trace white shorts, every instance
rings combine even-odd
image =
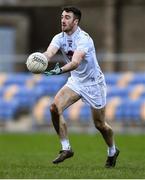
[[[83,84],[79,85],[74,82],[69,78],[66,84],[67,88],[68,87],[81,96],[82,101],[94,108],[99,109],[103,108],[106,104],[106,86],[105,82],[100,82],[97,84],[89,85],[85,85]]]

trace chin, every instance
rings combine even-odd
[[[68,31],[64,28],[62,28],[63,33],[64,32],[66,32]]]
[[[61,28],[63,32],[69,32],[69,29],[65,27],[63,27]]]

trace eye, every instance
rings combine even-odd
[[[66,19],[70,19],[71,17],[68,15],[66,15]]]

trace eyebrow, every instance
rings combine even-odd
[[[61,15],[61,17],[65,17],[63,16],[68,17],[72,17],[69,15]]]

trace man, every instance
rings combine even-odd
[[[68,137],[67,126],[63,116],[63,111],[68,107],[80,99],[81,99],[86,103],[90,105],[93,119],[95,126],[101,133],[105,141],[108,146],[108,157],[105,166],[106,168],[114,167],[116,162],[117,157],[119,154],[119,150],[115,147],[115,143],[113,137],[113,132],[111,128],[105,121],[106,90],[106,86],[103,73],[102,73],[97,61],[94,44],[92,39],[87,33],[80,29],[79,24],[81,18],[81,14],[80,10],[74,7],[66,7],[62,10],[61,21],[61,26],[62,32],[56,35],[52,40],[49,46],[44,54],[49,61],[57,52],[60,49],[67,63],[62,67],[60,68],[58,62],[54,69],[44,73],[47,75],[58,75],[63,73],[70,72],[71,74],[66,84],[59,91],[56,95],[52,104],[50,108],[52,120],[54,127],[61,141],[62,149],[59,154],[53,161],[54,165],[55,164],[62,162],[66,159],[72,157],[74,153],[71,148],[70,143]]]

